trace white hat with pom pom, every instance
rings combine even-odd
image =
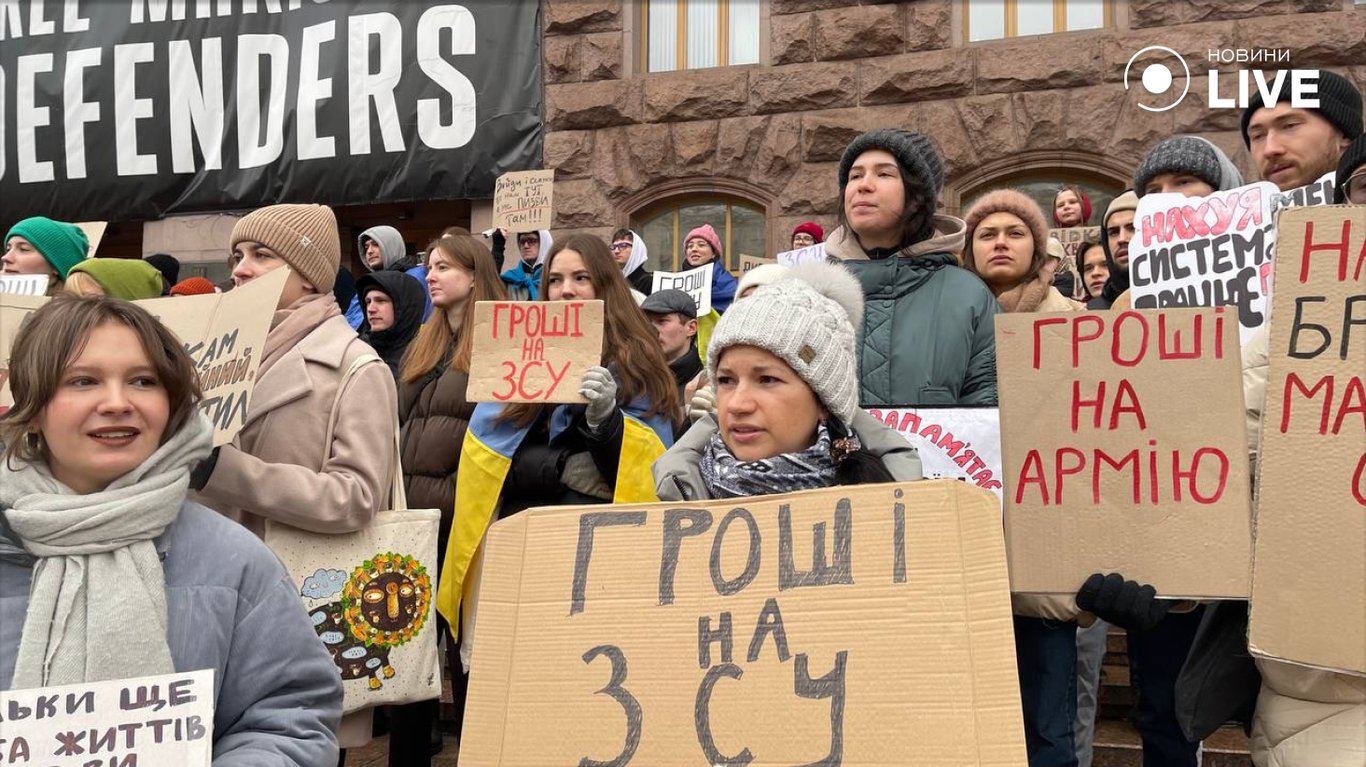
[[[823,405],[847,426],[851,425],[858,407],[858,380],[856,330],[862,323],[864,304],[860,282],[843,266],[829,261],[806,263],[789,268],[783,277],[758,289],[748,298],[735,302],[719,320],[711,336],[707,354],[710,380],[716,381],[716,370],[725,349],[744,344],[765,349],[786,362],[813,390]]]

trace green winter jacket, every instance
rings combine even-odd
[[[979,277],[959,267],[958,255],[963,249],[966,226],[962,220],[944,215],[934,216],[935,236],[909,246],[896,258],[871,259],[850,231],[840,226],[826,241],[826,255],[839,259],[864,285],[865,313],[860,335],[859,362],[861,406],[993,406],[997,404],[996,362],[993,318],[1000,310],[994,297]]]

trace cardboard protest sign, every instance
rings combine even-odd
[[[996,333],[1007,532],[1013,589],[1019,592],[1073,594],[1094,571],[1115,572],[1155,587],[1163,597],[1246,598],[1250,585],[1251,538],[1250,495],[1236,315],[1225,309],[1172,309],[1147,311],[997,315]]]
[[[493,226],[515,232],[530,231],[550,228],[552,218],[554,169],[522,171],[506,173],[498,178],[495,185],[493,220]]]
[[[1333,199],[1333,179],[1331,173],[1308,186],[1282,193],[1274,184],[1262,181],[1203,197],[1188,197],[1178,194],[1149,194],[1140,199],[1135,219],[1135,236],[1130,245],[1130,278],[1134,309],[1223,306],[1236,308],[1243,344],[1266,320],[1276,239],[1275,212],[1284,207],[1322,204]]]
[[[277,269],[227,293],[156,298],[135,302],[152,313],[180,339],[198,371],[203,395],[199,409],[214,425],[214,446],[227,444],[245,424],[249,405],[271,320],[289,272],[285,269]]]
[[[777,262],[786,266],[792,266],[811,261],[826,261],[825,243],[817,243],[807,247],[778,253],[776,257]]]
[[[903,435],[918,452],[925,477],[958,479],[994,492],[999,499],[1003,499],[999,409],[993,408],[907,408],[867,409],[872,416]]]
[[[5,274],[0,276],[0,293],[16,295],[37,296],[45,296],[48,289],[51,278],[46,274],[15,275]]]
[[[8,383],[10,354],[13,342],[25,318],[51,299],[45,296],[28,296],[0,292],[0,414],[6,413],[13,404],[13,397]]]
[[[603,344],[603,301],[595,300],[535,302],[483,301],[476,303],[472,356],[481,363],[471,368],[466,397],[472,402],[515,403],[519,402],[578,403],[587,401],[579,395],[579,384],[586,369],[600,364]]]
[[[460,758],[481,765],[714,765],[718,764],[935,765],[1020,765],[1026,763],[999,506],[990,494],[956,481],[926,481],[902,484],[851,486],[793,494],[697,503],[548,508],[525,512],[493,524],[486,540],[473,646],[473,665]]]
[[[0,711],[4,711],[3,735],[0,739],[0,764],[40,764],[44,767],[88,767],[92,765],[175,765],[179,767],[209,767],[212,761],[214,712],[213,669],[166,675],[23,690],[0,691]]]
[[[1269,363],[1258,466],[1258,500],[1249,645],[1254,653],[1308,665],[1366,674],[1366,384],[1366,207],[1324,207],[1286,210],[1279,215],[1280,240],[1269,339]]]
[[[743,274],[761,265],[768,264],[776,264],[777,260],[775,259],[753,256],[746,254],[740,254],[740,272]]]
[[[99,245],[102,240],[108,225],[106,221],[95,221],[93,222],[81,222],[74,224],[78,227],[85,233],[88,241],[88,245],[87,258],[94,258]]]
[[[696,303],[698,316],[703,317],[711,311],[711,297],[714,272],[714,267],[709,263],[694,269],[680,272],[654,272],[652,292],[668,289],[677,289],[689,293]]]
[[[1078,252],[1084,242],[1100,242],[1101,235],[1100,226],[1057,228],[1049,230],[1049,236],[1061,243],[1065,255],[1056,271],[1059,275],[1065,272],[1073,275],[1074,282],[1073,299],[1084,300],[1085,290],[1076,260]]]

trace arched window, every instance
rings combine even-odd
[[[1048,223],[1052,226],[1052,201],[1062,185],[1077,185],[1091,201],[1092,215],[1086,225],[1097,226],[1111,200],[1129,186],[1131,168],[1109,159],[1073,152],[1041,150],[1020,153],[983,167],[955,180],[946,187],[942,200],[947,212],[962,217],[982,195],[994,190],[1008,188],[1022,192],[1039,204]]]
[[[683,239],[689,231],[703,224],[710,224],[716,231],[721,241],[726,267],[732,271],[738,270],[742,256],[763,256],[768,254],[766,205],[737,195],[706,191],[681,191],[676,194],[649,202],[629,214],[630,227],[644,239],[649,249],[650,256],[647,268],[653,271],[679,271],[683,261]]]

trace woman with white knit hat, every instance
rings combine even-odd
[[[708,364],[717,399],[716,416],[700,419],[654,466],[655,487],[661,500],[696,500],[770,494],[841,485],[921,479],[923,475],[918,455],[903,437],[859,409],[855,329],[862,321],[862,291],[856,279],[844,267],[830,263],[811,263],[793,267],[786,275],[734,304],[718,323],[709,343]]]

